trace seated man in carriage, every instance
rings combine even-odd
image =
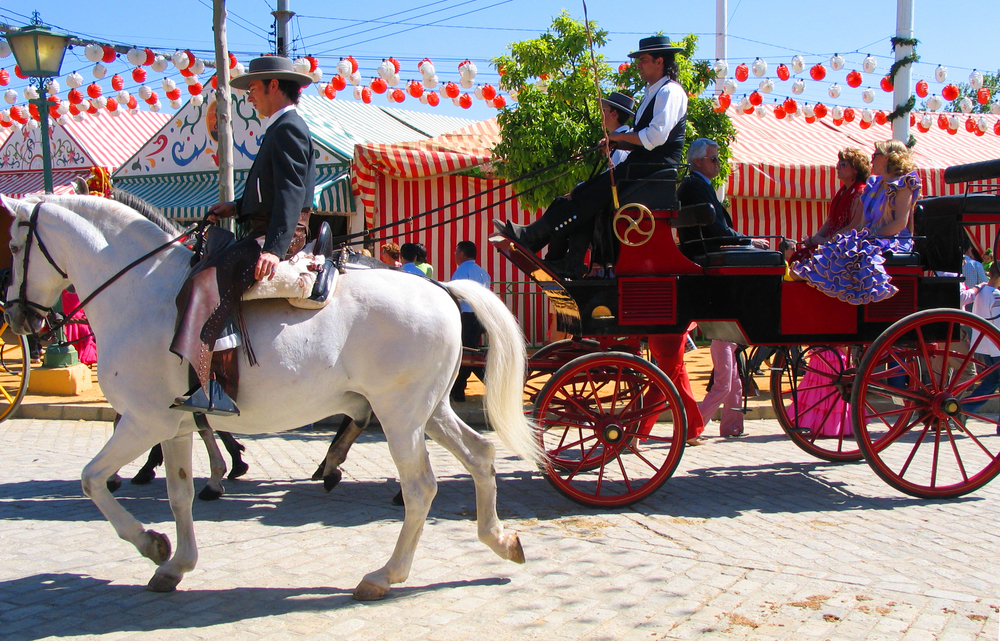
[[[638,51],[629,54],[636,62],[641,77],[648,85],[637,111],[632,131],[608,134],[608,141],[621,150],[631,150],[629,156],[618,165],[577,186],[568,198],[557,199],[538,220],[527,226],[514,225],[507,221],[500,231],[536,253],[554,239],[567,239],[579,235],[583,242],[569,242],[569,249],[565,257],[550,264],[560,276],[579,278],[589,271],[583,262],[598,216],[608,210],[612,202],[612,171],[614,184],[620,187],[627,181],[634,181],[666,168],[678,166],[682,160],[688,99],[685,91],[678,81],[678,67],[674,56],[681,48],[672,45],[668,37],[654,36],[640,39]]]
[[[213,223],[222,218],[236,216],[242,238],[211,257],[188,278],[177,297],[178,321],[170,351],[190,362],[198,383],[187,396],[177,398],[176,408],[196,412],[221,411],[238,412],[232,398],[237,387],[238,369],[234,343],[223,346],[216,343],[241,297],[256,281],[274,277],[277,264],[301,250],[305,243],[315,184],[315,155],[309,129],[295,108],[301,89],[312,82],[309,76],[295,72],[290,59],[268,55],[251,61],[248,73],[232,80],[232,87],[247,90],[249,100],[266,123],[264,136],[247,178],[243,194],[237,201],[214,205],[207,219]],[[332,248],[332,238],[327,227],[320,234],[315,253],[330,256]],[[209,387],[211,372],[216,372],[222,384]]]

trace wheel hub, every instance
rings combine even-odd
[[[943,419],[956,417],[961,413],[961,404],[958,399],[948,392],[939,392],[933,399],[931,405],[931,411],[935,417]]]
[[[625,431],[622,426],[616,423],[609,423],[603,427],[602,432],[601,430],[602,439],[605,443],[614,444],[620,441],[624,436]]]

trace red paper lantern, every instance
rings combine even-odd
[[[217,76],[213,75],[210,81],[211,86],[213,90],[217,90],[218,88]]]
[[[922,120],[917,122],[916,126],[919,131],[923,133],[927,133],[930,129],[926,127],[924,127]]]
[[[105,63],[111,63],[115,61],[116,57],[116,53],[114,48],[105,44],[103,47],[103,56],[102,61]]]
[[[763,100],[761,94],[755,90],[749,96],[749,102],[754,106],[759,106]]]
[[[0,69],[0,86],[5,86],[9,84],[9,73],[4,69]]]
[[[61,104],[61,100],[58,96],[54,95],[47,97],[47,101],[51,103],[55,106],[57,107]]]
[[[793,113],[797,111],[798,107],[797,102],[793,98],[789,97],[790,98],[786,98],[782,105],[786,113]]]
[[[787,66],[783,63],[777,66],[776,71],[777,76],[783,81],[787,81],[790,77],[790,72]]]
[[[805,118],[805,122],[810,124],[815,123],[817,117],[813,116],[808,116]]]
[[[15,105],[10,108],[9,114],[12,120],[18,122],[24,122],[24,116],[21,107]]]
[[[989,103],[991,96],[989,89],[985,87],[981,87],[977,92],[976,97],[977,101],[980,104],[984,105]]]
[[[911,111],[909,119],[909,123],[911,127],[915,125],[916,124],[916,120],[915,116]]]
[[[372,97],[372,90],[368,87],[363,87],[361,91],[361,98],[363,102],[367,104],[371,103]]]
[[[493,86],[489,84],[483,85],[481,90],[482,94],[484,100],[493,100],[496,96],[496,90]]]
[[[630,67],[630,63],[621,63],[618,68],[618,72],[619,74],[623,74],[627,72]],[[503,75],[502,72],[501,75]]]
[[[459,104],[462,108],[467,109],[471,107],[473,102],[472,96],[467,93],[461,95],[459,99]]]
[[[493,100],[493,106],[498,109],[503,109],[506,105],[506,99],[501,95],[497,95]],[[1000,121],[997,122],[1000,123]]]
[[[95,83],[91,83],[87,88],[87,92],[88,96],[92,99],[96,99],[102,95],[102,89],[99,85]]]
[[[349,61],[351,65],[352,73],[357,72],[359,67],[356,59],[352,56],[345,57],[345,60]]]
[[[965,122],[965,128],[969,133],[974,132],[977,128],[976,123],[972,117],[969,117]]]
[[[742,82],[746,81],[748,79],[749,71],[748,66],[744,63],[740,63],[736,68],[734,74],[737,81]]]
[[[393,57],[389,57],[388,60],[393,66],[396,74],[398,74],[401,68],[401,66],[398,60]]]
[[[154,105],[158,100],[158,96],[156,92],[151,90],[149,98],[147,98],[145,102],[150,105]]]
[[[880,82],[880,86],[884,92],[892,92],[894,89],[893,80],[887,75],[882,78]]]
[[[871,127],[871,121],[867,121],[861,120],[859,123],[860,128],[863,129],[867,129]]]
[[[196,56],[189,50],[184,50],[188,60],[188,64],[185,69],[190,69],[194,64],[197,60]]]
[[[21,71],[19,65],[15,65],[14,70],[16,76],[21,79],[26,79],[27,77]]]
[[[392,95],[395,102],[400,103],[405,100],[406,94],[402,89],[397,88],[392,91]]]
[[[953,84],[949,84],[942,88],[941,94],[944,99],[948,101],[952,101],[956,100],[959,94],[958,88]]]
[[[950,135],[954,135],[957,133],[957,129],[953,129],[949,128],[948,127],[947,132]]]
[[[319,65],[318,61],[315,57],[309,56],[305,56],[305,59],[309,62],[310,66],[309,73],[315,72]],[[398,67],[397,70],[398,73]]]
[[[36,104],[32,102],[33,103],[29,103],[29,116],[35,120],[40,120],[40,115]]]
[[[136,109],[137,107],[137,101],[134,95],[130,95],[127,103],[127,107],[130,109]]]
[[[916,83],[915,90],[918,97],[924,98],[928,96],[929,88],[927,81],[921,80]]]
[[[874,120],[877,124],[882,125],[886,124],[887,120],[886,112],[879,110],[874,115]]]
[[[843,112],[844,120],[849,123],[854,121],[856,114],[854,109],[850,107],[846,107]]]
[[[949,125],[949,120],[947,116],[941,113],[938,117],[937,122],[939,129],[947,130]]]
[[[331,84],[327,84],[324,88],[323,92],[325,97],[329,99],[335,99],[337,89],[335,87],[331,82]]]
[[[407,90],[410,95],[415,98],[420,98],[423,94],[424,90],[423,86],[420,82],[412,81],[408,83]]]
[[[87,113],[92,114],[97,114],[98,112],[98,108],[91,101],[91,103],[87,110]]]
[[[427,101],[430,106],[435,107],[439,105],[440,99],[440,95],[436,92],[432,91],[428,92]]]
[[[387,84],[385,80],[380,77],[372,80],[371,85],[371,90],[376,93],[380,94],[384,93],[387,89]]]
[[[181,96],[181,91],[179,87],[174,87],[176,88],[170,90],[165,93],[167,99],[172,100],[179,100]]]
[[[347,82],[345,78],[338,74],[332,77],[330,84],[335,91],[340,91],[346,88]]]
[[[857,70],[853,70],[847,74],[846,79],[848,86],[852,88],[857,88],[862,84],[863,80],[863,75],[859,72]]]
[[[8,128],[13,126],[13,121],[11,120],[0,120],[0,126],[5,127],[3,128]]]
[[[974,132],[975,135],[978,136],[982,136],[986,133],[977,127]]]
[[[79,115],[80,111],[77,105],[71,104],[70,106],[69,113],[74,116]]]
[[[182,76],[186,77],[190,77],[194,75],[193,71],[189,68],[183,68],[185,69],[180,69],[179,72]]]
[[[136,67],[132,72],[132,76],[133,80],[137,83],[141,83],[145,82],[147,75],[146,71],[140,67]]]
[[[820,63],[818,63],[811,68],[809,73],[811,78],[815,81],[820,81],[824,79],[826,75],[826,71],[825,66]]]
[[[731,96],[728,94],[723,92],[718,96],[718,100],[720,105],[721,111],[725,111],[731,104]]]
[[[821,103],[817,103],[814,108],[814,114],[817,119],[821,119],[825,117],[828,113],[828,109],[825,105]]]
[[[189,93],[193,96],[202,94],[203,88],[201,83],[195,83],[188,86]]]
[[[458,97],[460,93],[460,89],[456,84],[452,82],[448,82],[444,88],[444,92],[447,97],[453,99]]]
[[[72,105],[76,105],[80,104],[83,100],[83,94],[79,90],[74,88],[68,92],[68,100]]]
[[[787,114],[785,110],[781,104],[777,104],[773,109],[773,114],[775,118],[780,120],[785,118]]]
[[[148,66],[152,65],[155,61],[155,54],[151,49],[147,48],[145,50],[146,59],[143,63],[144,66]]]
[[[833,119],[832,122],[835,126],[841,126],[844,122],[844,118],[839,118],[841,119]]]
[[[124,86],[124,81],[122,77],[118,74],[114,74],[111,80],[111,85],[115,91],[121,91]]]
[[[108,98],[106,105],[106,109],[110,112],[116,111],[118,107],[118,103],[115,98],[111,97],[112,98]]]
[[[999,120],[995,123],[994,128],[994,130],[995,134],[1000,135],[1000,120]]]

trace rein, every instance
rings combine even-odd
[[[81,310],[98,295],[131,270],[154,255],[183,240],[207,224],[205,220],[192,224],[179,235],[133,261],[102,284],[83,300],[70,312],[62,314],[62,318],[50,307],[45,307],[27,299],[26,293],[30,251],[33,238],[49,264],[64,278],[68,278],[68,274],[56,264],[38,232],[37,220],[42,202],[37,202],[34,207],[28,222],[19,222],[18,227],[28,227],[28,233],[25,244],[20,286],[18,298],[6,302],[8,305],[17,304],[35,311],[46,318],[55,318],[55,322],[50,322],[50,329],[39,337],[44,339],[52,337],[57,331],[73,321],[71,317]]]

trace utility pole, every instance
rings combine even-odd
[[[897,0],[897,15],[896,38],[913,39],[914,25],[913,0]],[[907,103],[911,95],[911,74],[912,64],[904,65],[897,71],[894,81],[893,100],[897,109]],[[904,143],[908,142],[910,133],[909,115],[892,120],[893,139],[898,140]],[[913,53],[913,47],[908,45],[900,45],[895,48],[895,60],[899,61]]]
[[[716,0],[716,59],[728,62],[727,57],[727,18],[728,14],[727,5],[727,0]],[[724,82],[724,78],[717,78],[715,83],[716,87],[716,91],[721,92]]]
[[[278,0],[277,4],[278,10],[271,12],[275,19],[276,29],[276,55],[284,57],[289,57],[289,45],[288,22],[296,14],[288,9],[289,4],[288,0]]]
[[[219,190],[220,202],[229,202],[235,200],[235,193],[233,159],[234,150],[233,145],[231,112],[230,67],[226,28],[227,12],[224,0],[214,0],[213,20],[214,24],[217,91],[215,104],[217,120],[219,179]]]

